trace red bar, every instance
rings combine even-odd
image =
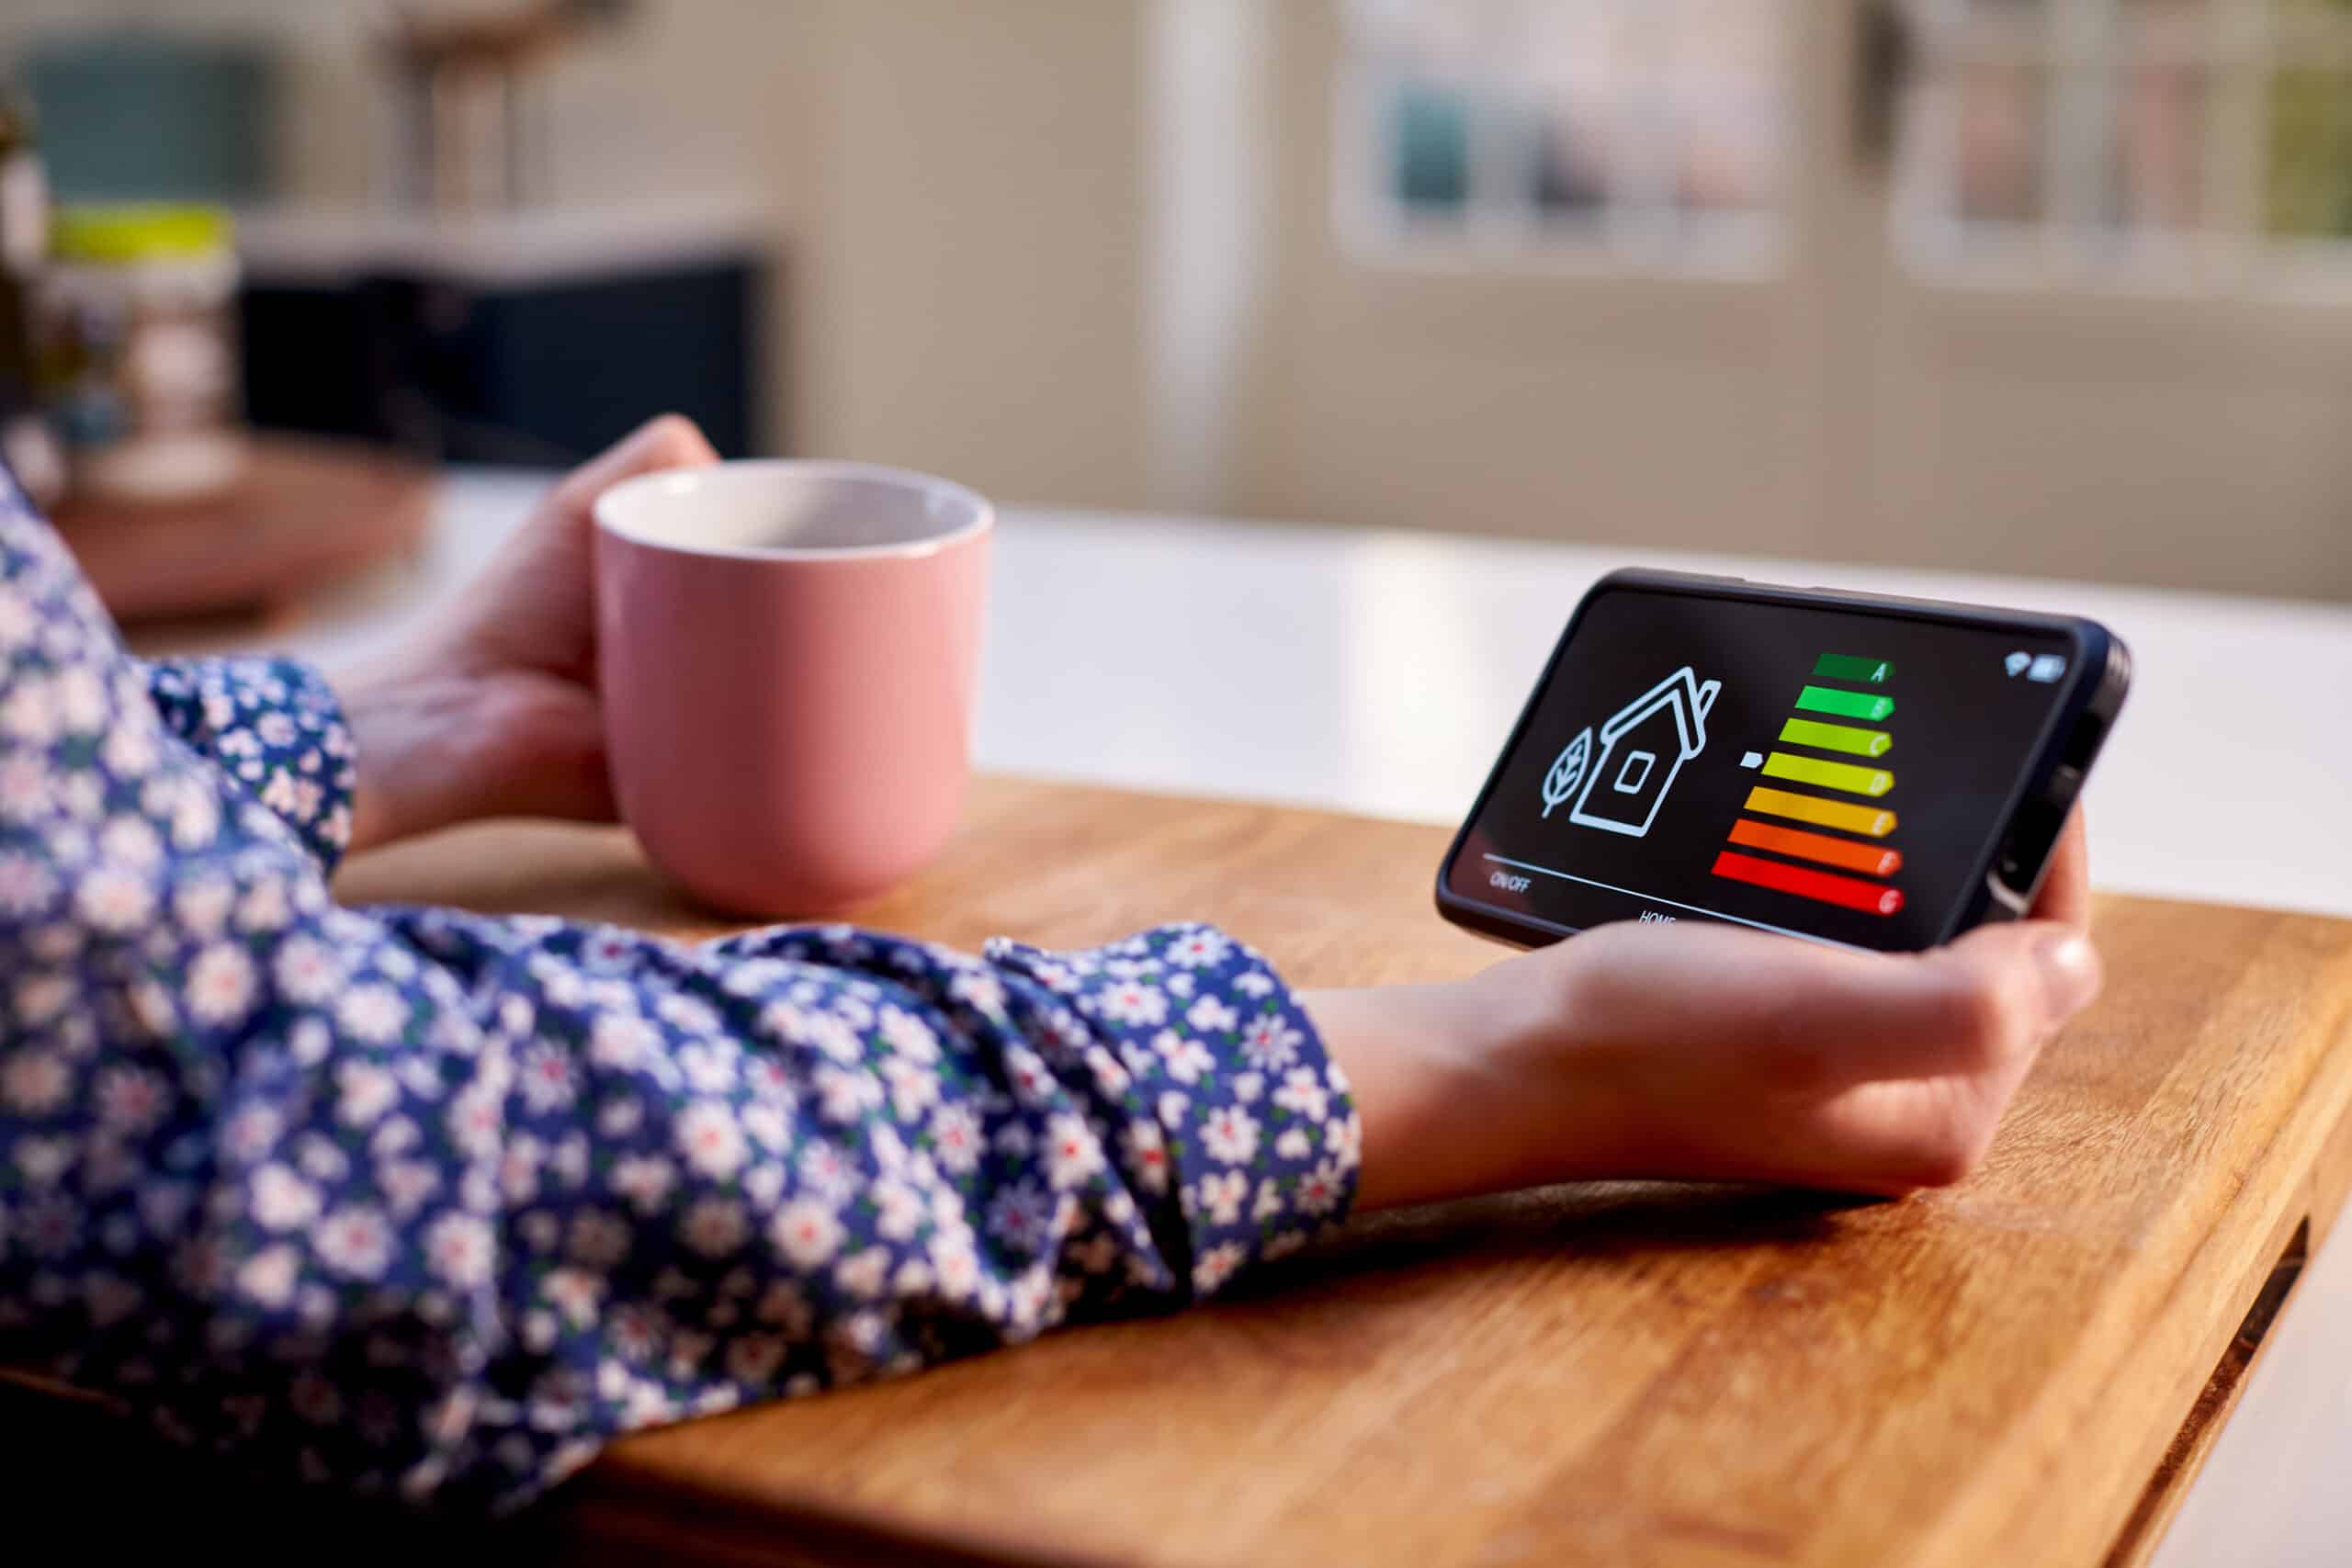
[[[1898,912],[1904,905],[1900,889],[1877,886],[1849,877],[1723,851],[1712,867],[1713,874],[1884,917]]]
[[[1891,876],[1901,868],[1901,852],[1880,845],[1834,838],[1824,834],[1771,826],[1744,817],[1736,820],[1729,835],[1730,842],[1882,877]]]

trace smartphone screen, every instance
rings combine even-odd
[[[1586,603],[1448,863],[1442,886],[1453,897],[1566,932],[1618,919],[1713,919],[1877,951],[1918,950],[1950,938],[1974,899],[2037,762],[2079,691],[2106,672],[2086,669],[2085,639],[2072,624],[2039,616],[1939,618],[1932,608],[1897,614],[1672,591],[1637,583],[1603,583]]]

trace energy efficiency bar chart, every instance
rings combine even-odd
[[[1742,765],[1759,770],[1762,777],[1829,794],[1758,784],[1749,789],[1740,816],[1728,832],[1728,848],[1718,852],[1711,872],[1718,877],[1870,914],[1890,917],[1904,908],[1904,893],[1887,882],[1905,863],[1900,851],[1884,842],[1898,826],[1896,813],[1874,803],[1896,788],[1894,771],[1849,759],[1883,760],[1894,746],[1892,731],[1879,727],[1894,713],[1895,698],[1884,690],[1894,675],[1892,661],[1868,655],[1825,652],[1817,657],[1793,704],[1797,714],[1783,719],[1774,739],[1781,749],[1745,753]],[[1802,829],[1757,820],[1756,815],[1807,824]]]

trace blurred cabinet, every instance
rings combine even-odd
[[[378,439],[445,460],[560,466],[582,460],[656,412],[675,411],[696,420],[723,455],[771,450],[777,444],[763,404],[772,375],[762,355],[782,264],[751,213],[633,209],[618,211],[536,212],[449,219],[259,216],[240,227],[246,278],[242,314],[249,417],[263,427]]]

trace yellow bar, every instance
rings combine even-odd
[[[1891,749],[1891,736],[1887,731],[1792,717],[1784,722],[1778,737],[1781,741],[1825,750],[1874,758],[1882,756]]]
[[[1786,779],[1875,797],[1885,794],[1894,785],[1894,774],[1884,770],[1775,751],[1769,754],[1761,771],[1767,776]]]
[[[1897,821],[1894,812],[1759,786],[1752,788],[1744,806],[1747,809],[1882,839],[1894,831]]]

